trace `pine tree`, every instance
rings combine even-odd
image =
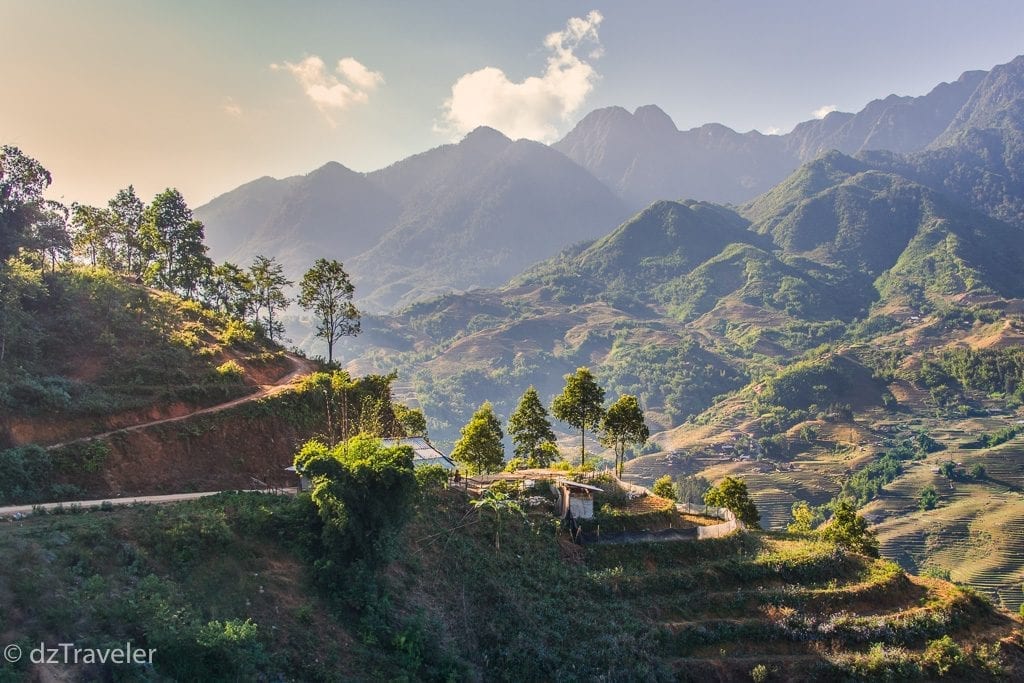
[[[531,385],[522,396],[515,410],[510,417],[508,429],[513,442],[516,456],[527,461],[531,467],[546,467],[551,463],[552,455],[558,451],[551,448],[555,442],[555,436],[548,418],[548,414],[540,400],[535,388]]]

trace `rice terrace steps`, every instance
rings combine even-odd
[[[983,646],[979,635],[1015,624],[1009,616],[991,610],[972,590],[930,578],[909,576],[893,562],[854,555],[820,541],[760,533],[747,533],[699,543],[681,541],[645,545],[607,544],[588,547],[586,561],[592,576],[603,589],[630,603],[653,622],[663,663],[679,681],[768,680],[808,681],[838,676],[841,680],[930,678],[939,637],[950,632],[967,659],[982,669],[995,664],[991,650]]]

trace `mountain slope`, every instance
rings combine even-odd
[[[575,241],[597,237],[629,215],[621,201],[586,171],[548,147],[525,140],[513,142],[493,129],[479,128],[468,135],[458,144],[441,146],[370,174],[359,174],[333,162],[305,176],[280,180],[260,179],[229,192],[195,211],[198,218],[204,221],[213,257],[247,264],[256,253],[277,257],[294,280],[318,257],[337,258],[345,263],[359,294],[362,309],[387,308],[451,290],[499,284],[532,263]]]
[[[205,224],[211,253],[214,258],[247,266],[255,255],[274,256],[284,265],[286,274],[293,279],[298,279],[317,257],[343,260],[372,246],[393,223],[399,212],[399,203],[387,192],[361,174],[354,172],[333,161],[306,175],[279,180],[264,178],[236,189],[197,209],[194,215]]]
[[[544,145],[524,140],[512,142],[491,129],[477,129],[456,146],[441,148],[371,175],[373,181],[405,194],[403,209],[393,228],[372,248],[350,261],[357,287],[362,286],[367,306],[382,307],[409,302],[452,290],[499,284],[565,245],[601,235],[628,215],[622,203],[583,169]]]

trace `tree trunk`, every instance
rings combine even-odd
[[[581,469],[585,463],[585,422],[583,422],[581,428]]]

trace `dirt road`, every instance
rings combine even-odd
[[[192,500],[223,493],[223,490],[206,492],[186,493],[125,498],[113,498],[79,501],[57,502],[33,505],[24,505],[0,507],[0,519],[7,518],[18,519],[32,514],[35,510],[40,509],[49,511],[58,508],[71,508],[92,509],[102,507],[105,503],[117,506],[123,506],[137,504],[162,504]],[[291,492],[286,489],[277,489],[279,493]],[[245,492],[267,492],[262,490],[249,490]]]
[[[109,437],[115,434],[139,430],[162,424],[171,423],[189,419],[198,415],[213,413],[229,409],[250,402],[256,401],[288,390],[296,380],[316,370],[316,364],[312,361],[290,353],[284,353],[292,366],[292,371],[272,384],[260,385],[258,391],[236,399],[197,410],[180,416],[167,418],[141,423],[48,446],[48,451],[72,444]]]

